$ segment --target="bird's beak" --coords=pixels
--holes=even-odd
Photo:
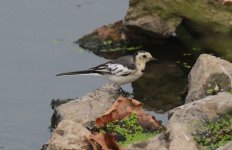
[[[149,60],[154,61],[156,61],[159,60],[153,57]]]

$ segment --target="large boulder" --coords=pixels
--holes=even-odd
[[[193,139],[192,134],[201,129],[204,125],[207,120],[211,120],[216,118],[221,115],[224,114],[231,112],[232,108],[232,96],[231,94],[226,92],[222,92],[217,95],[211,96],[206,97],[198,101],[194,102],[178,107],[173,110],[169,112],[170,116],[170,118],[168,126],[168,132],[170,136],[171,141],[169,146],[172,147],[177,150],[177,149],[181,150],[182,149],[184,150],[187,146],[189,150],[192,149],[199,149],[197,144],[196,143]]]
[[[228,60],[232,60],[232,38],[231,34],[232,26],[232,7],[227,4],[231,4],[231,1],[213,0],[129,0],[129,8],[126,15],[124,19],[124,29],[127,40],[136,43],[141,43],[141,44],[151,48],[155,47],[157,48],[158,43],[165,43],[162,47],[166,45],[170,45],[170,41],[161,41],[160,38],[166,39],[170,37],[176,38],[180,41],[182,46],[185,47],[185,52],[198,56],[199,53],[204,53],[209,52],[216,53],[222,56]],[[176,50],[174,48],[170,49],[164,49],[169,53]]]
[[[232,83],[232,64],[229,62],[219,58],[210,55],[204,54],[202,54],[197,60],[189,75],[189,83],[188,87],[189,89],[188,94],[186,98],[186,103],[197,100],[201,99],[209,95],[215,94],[219,92],[226,91],[231,91]]]
[[[57,124],[52,126],[57,127],[55,128],[48,142],[48,144],[44,145],[43,150],[63,150],[67,149],[78,150],[88,149],[88,143],[86,140],[85,135],[90,133],[86,127],[90,121],[94,121],[98,117],[102,115],[114,102],[120,93],[118,88],[118,86],[112,84],[108,84],[94,91],[87,94],[87,95],[77,99],[72,100],[60,105],[54,107],[54,113],[53,118]]]
[[[192,135],[204,125],[206,120],[210,120],[216,118],[221,115],[232,111],[232,95],[226,92],[222,92],[217,95],[209,96],[197,101],[186,104],[182,106],[176,108],[170,111],[169,114],[170,119],[167,126],[167,130],[165,133],[161,133],[160,135],[149,140],[141,143],[133,144],[128,146],[128,150],[138,150],[142,149],[147,150],[187,150],[185,149],[192,150],[200,150],[199,145],[195,141]],[[229,143],[219,149],[221,150],[227,150],[231,143]]]
[[[230,24],[232,20],[231,16],[231,12],[232,8],[228,6],[223,6],[220,1],[204,0],[196,0],[192,1],[186,0],[143,0],[144,1],[138,0],[129,0],[129,8],[127,13],[124,19],[124,25],[127,31],[132,31],[134,32],[142,30],[152,33],[158,37],[168,37],[172,35],[176,32],[176,28],[181,22],[183,18],[189,20],[189,23],[192,24],[197,25],[194,31],[201,33],[205,31],[213,33],[230,34],[231,27],[232,25]]]
[[[130,0],[129,3],[129,8],[126,15],[124,19],[124,25],[127,32],[136,32],[143,30],[152,33],[158,37],[167,37],[172,35],[176,30],[176,28],[180,23],[182,19],[179,17],[174,17],[171,13],[171,6],[168,10],[168,5],[171,5],[172,1],[169,2],[161,0],[142,0],[144,1],[138,0]]]

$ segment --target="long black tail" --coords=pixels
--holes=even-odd
[[[100,75],[100,73],[96,71],[92,70],[85,70],[81,71],[69,72],[57,74],[56,76],[72,75]]]

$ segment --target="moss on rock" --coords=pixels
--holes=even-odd
[[[125,31],[128,33],[138,33],[138,37],[139,36],[147,37],[139,32],[139,29],[145,31],[142,33],[151,32],[153,36],[149,39],[154,42],[154,38],[164,38],[172,36],[177,35],[181,42],[186,47],[186,51],[189,50],[194,54],[197,52],[190,50],[194,48],[200,49],[200,53],[204,53],[207,52],[211,53],[215,53],[229,60],[232,60],[232,42],[231,44],[232,18],[231,16],[232,12],[232,7],[228,6],[224,6],[221,1],[209,0],[142,0],[130,0],[129,9],[125,18],[124,24],[127,30]],[[129,34],[128,38],[133,41],[134,40],[140,39],[136,36],[130,36]]]
[[[227,113],[229,114],[222,115],[212,120],[209,120],[204,123],[203,128],[199,129],[193,134],[194,138],[199,145],[201,146],[202,150],[214,150],[221,146],[225,145],[228,142],[232,140],[232,113]]]

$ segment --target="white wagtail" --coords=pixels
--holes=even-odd
[[[123,56],[118,58],[118,59],[111,61],[105,63],[89,69],[87,70],[71,72],[62,73],[55,75],[57,76],[70,75],[94,75],[101,76],[106,79],[107,79],[120,86],[121,85],[132,82],[136,80],[142,76],[147,62],[153,60],[158,60],[154,58],[153,58],[151,54],[149,52],[143,51],[139,51],[133,55]]]

